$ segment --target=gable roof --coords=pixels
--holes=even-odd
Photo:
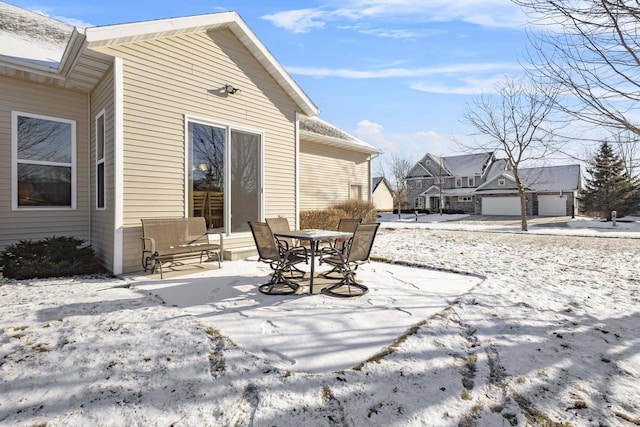
[[[37,13],[25,10],[9,4],[0,2],[0,57],[20,59],[35,65],[52,68],[57,68],[61,60],[73,30],[73,26],[61,22]]]
[[[481,175],[484,171],[487,165],[493,156],[493,152],[484,152],[480,153],[468,154],[463,155],[443,157],[443,161],[451,175],[459,177]]]
[[[181,34],[222,29],[229,29],[294,101],[302,113],[308,116],[316,115],[319,111],[317,107],[297,84],[236,12],[226,12],[86,28],[83,34],[73,27],[50,18],[0,2],[0,74],[15,74],[15,70],[25,71],[34,81],[45,82],[44,78],[53,78],[60,86],[89,91],[97,83],[111,63],[109,56],[90,50],[97,47],[160,38]],[[82,67],[76,72],[83,77],[71,83],[65,81]],[[10,49],[18,45],[19,49]]]
[[[370,154],[380,154],[381,150],[365,142],[329,123],[317,117],[309,117],[299,121],[300,135],[307,140],[331,146],[349,149],[355,151]]]
[[[425,161],[429,160],[441,169],[440,176],[452,176],[457,177],[482,175],[490,163],[494,156],[494,152],[484,152],[482,153],[467,154],[454,156],[441,157],[428,153],[413,167],[406,178],[427,177],[434,177],[434,174],[425,167]]]
[[[526,183],[528,187],[538,192],[569,190],[576,190],[580,189],[581,177],[580,168],[580,164],[542,167],[521,169],[520,174],[522,181]]]
[[[390,186],[386,178],[384,177],[373,177],[372,180],[372,192],[374,192],[381,183],[384,183],[389,191],[391,191]]]
[[[527,189],[538,192],[555,192],[577,190],[581,189],[581,173],[579,164],[551,166],[520,169],[519,175],[521,180]],[[503,178],[515,183],[515,179],[512,170],[505,170],[491,176],[486,182],[478,187],[476,191],[493,191],[484,189],[488,187],[498,179]]]

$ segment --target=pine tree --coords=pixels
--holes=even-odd
[[[633,213],[637,207],[637,186],[631,178],[626,175],[623,162],[606,141],[601,144],[598,152],[590,162],[587,171],[591,177],[586,179],[585,188],[582,192],[582,204],[585,211],[597,214],[611,220],[611,211],[616,211],[618,217]]]

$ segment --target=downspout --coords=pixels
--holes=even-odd
[[[123,59],[116,57],[114,60],[114,111],[113,115],[114,125],[114,151],[113,155],[114,159],[113,165],[114,175],[114,220],[113,253],[113,275],[123,274],[123,259],[124,255],[123,240],[123,206],[124,202],[123,189],[123,165],[124,157],[123,153],[124,145],[124,88]]]
[[[370,156],[368,166],[368,184],[369,192],[368,199],[369,203],[373,203],[372,192],[373,192],[372,183],[372,161],[380,155],[380,153],[375,153]]]
[[[300,142],[299,137],[300,133],[299,130],[299,126],[300,114],[296,110],[295,115],[295,123],[294,127],[295,137],[294,135],[295,143],[294,163],[295,165],[295,213],[295,229],[300,229],[300,211],[299,200],[300,196],[299,191],[299,168],[300,170],[299,159]]]
[[[88,233],[88,242],[91,247],[92,241],[92,213],[93,211],[91,195],[92,182],[91,177],[92,164],[91,159],[91,150],[92,146],[91,141],[91,91],[89,91],[87,98],[87,114],[88,136],[88,154],[87,152],[88,160],[89,175],[88,196],[88,217],[89,222]]]

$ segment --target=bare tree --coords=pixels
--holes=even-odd
[[[397,206],[399,219],[401,212],[403,200],[406,198],[407,190],[405,177],[409,174],[413,165],[412,161],[408,157],[395,154],[393,154],[388,165],[390,171],[390,175],[389,179],[392,192]]]
[[[617,152],[623,162],[626,175],[631,179],[637,178],[639,177],[640,161],[640,136],[625,131],[623,134],[614,135],[614,146]]]
[[[594,125],[629,131],[640,136],[640,120],[635,113],[640,105],[640,33],[638,29],[640,22],[640,2],[620,0],[595,0],[573,1],[543,0],[512,0],[523,7],[536,24],[546,25],[546,29],[533,28],[530,34],[533,50],[528,57],[533,66],[529,71],[536,78],[541,77],[563,88],[565,96],[556,99],[558,107],[576,117]]]
[[[487,151],[503,151],[514,177],[520,199],[522,231],[528,231],[525,190],[526,186],[521,179],[520,170],[523,163],[545,160],[559,149],[561,145],[549,127],[555,99],[557,92],[541,93],[536,86],[522,79],[508,78],[496,87],[496,95],[480,96],[467,105],[464,115],[465,120],[477,129],[478,134],[488,137],[489,142],[480,145]]]

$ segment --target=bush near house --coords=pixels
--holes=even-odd
[[[377,217],[377,213],[375,208],[372,203],[355,200],[349,201],[333,205],[325,209],[319,210],[314,210],[302,211],[300,214],[300,229],[318,229],[333,230],[337,229],[338,223],[341,218],[362,218],[362,223],[368,223],[375,222]]]
[[[91,247],[85,245],[83,240],[70,237],[54,237],[36,241],[22,240],[15,244],[7,246],[0,254],[0,263],[3,267],[3,276],[12,279],[25,279],[59,277],[64,277],[78,275],[105,274],[106,272],[97,259]]]

